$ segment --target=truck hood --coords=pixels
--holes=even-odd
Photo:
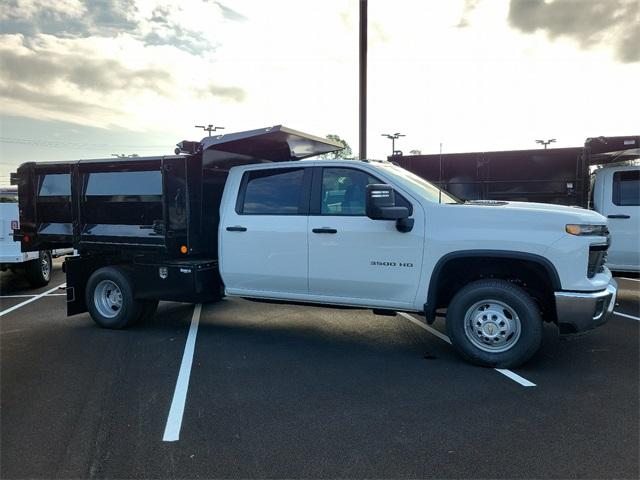
[[[495,209],[496,213],[501,210],[511,213],[521,212],[523,214],[533,214],[555,216],[560,220],[570,222],[590,224],[606,224],[607,221],[605,217],[596,212],[579,207],[573,207],[560,205],[539,203],[527,202],[495,201],[473,201],[465,203],[464,207],[486,209]]]

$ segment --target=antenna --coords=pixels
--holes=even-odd
[[[439,204],[441,203],[442,193],[442,169],[443,171],[442,165],[442,142],[440,142],[439,161],[439,180],[438,184],[439,190]]]

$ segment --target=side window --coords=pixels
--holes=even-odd
[[[350,215],[365,216],[365,198],[366,186],[369,184],[380,183],[377,179],[361,171],[352,169],[338,168],[324,168],[322,177],[321,210],[321,215]]]
[[[141,196],[157,196],[162,195],[162,175],[160,171],[152,171],[112,172],[98,172],[88,174],[87,184],[85,192],[85,196],[98,196],[121,197],[117,200],[125,201],[127,197],[135,197],[130,200],[139,200]]]
[[[303,186],[304,168],[292,169],[259,170],[245,173],[243,202],[237,210],[239,214],[268,215],[295,215],[302,212],[301,205],[303,201],[304,190]]]
[[[621,206],[636,206],[640,205],[640,170],[631,170],[629,171],[623,171],[615,172],[613,178],[613,204]]]
[[[66,196],[71,196],[70,185],[70,174],[47,174],[41,177],[41,182],[38,194],[39,197]]]
[[[366,212],[366,187],[370,184],[386,183],[362,171],[349,168],[324,168],[322,178],[321,205],[320,214],[326,215],[364,216]],[[412,215],[412,204],[396,192],[395,197],[397,206],[406,206]]]

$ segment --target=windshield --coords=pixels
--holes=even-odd
[[[435,203],[457,204],[464,203],[448,192],[437,187],[431,183],[424,179],[396,165],[389,163],[383,163],[379,165],[384,167],[386,173],[397,178],[401,181],[405,181],[411,184],[419,190],[426,199]]]

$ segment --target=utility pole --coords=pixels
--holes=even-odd
[[[552,143],[556,142],[556,139],[549,139],[545,141],[545,140],[538,139],[534,141],[536,142],[536,143],[544,145],[544,149],[547,149],[547,146]]]
[[[211,124],[207,125],[209,126],[199,125],[194,126],[197,128],[202,128],[203,130],[208,132],[208,136],[210,137],[212,133],[219,129],[224,129],[225,127],[214,126]]]
[[[405,135],[398,132],[397,133],[389,134],[384,133],[380,135],[392,140],[392,155],[394,155],[396,150],[395,149],[395,140],[399,138],[399,137],[403,137],[407,135]]]
[[[367,137],[367,48],[368,44],[367,25],[368,4],[367,0],[360,0],[359,5],[359,159],[367,159],[367,147],[366,143]]]

